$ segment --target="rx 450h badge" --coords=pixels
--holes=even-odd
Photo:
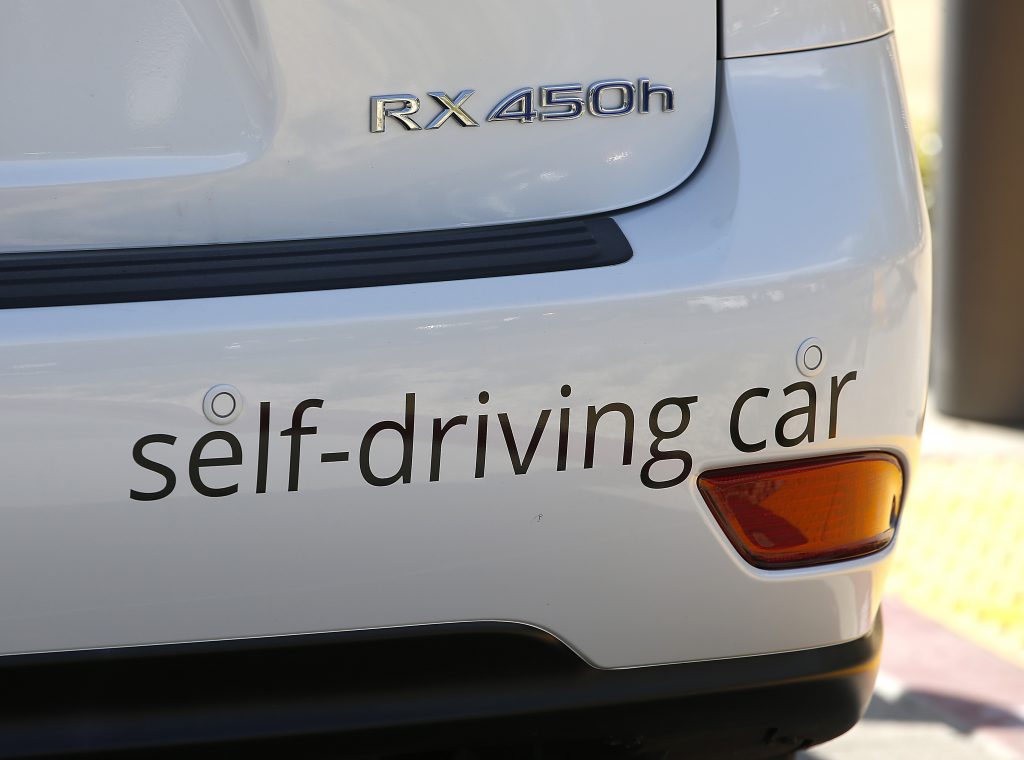
[[[561,121],[579,118],[586,112],[597,117],[627,116],[635,111],[641,114],[649,114],[653,95],[660,96],[662,113],[674,111],[674,92],[669,86],[652,83],[651,79],[641,78],[635,83],[622,79],[599,80],[585,89],[581,83],[561,84],[519,88],[502,98],[488,113],[487,121],[516,121],[523,123],[538,121]],[[465,105],[476,90],[463,89],[453,97],[442,91],[428,92],[429,96],[442,108],[423,128],[413,117],[420,109],[421,101],[417,96],[408,93],[370,96],[370,132],[384,133],[388,118],[394,119],[408,130],[437,129],[452,117],[462,126],[475,127],[480,125],[466,110]]]

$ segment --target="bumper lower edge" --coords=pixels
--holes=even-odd
[[[412,751],[477,748],[488,758],[542,746],[554,757],[632,757],[658,750],[684,750],[687,756],[770,757],[833,738],[854,726],[870,700],[881,642],[880,618],[868,637],[831,647],[752,657],[606,671],[591,667],[553,636],[531,627],[509,623],[466,623],[240,641],[7,657],[0,664],[6,685],[0,732],[0,756],[89,755],[119,750],[152,758],[189,748],[190,756],[228,752],[279,751],[291,757],[321,754],[383,756]]]

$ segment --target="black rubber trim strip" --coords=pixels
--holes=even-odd
[[[531,627],[508,623],[465,623],[235,641],[1,657],[0,669],[0,757],[57,756],[127,751],[126,757],[173,757],[187,747],[190,757],[224,757],[225,750],[250,758],[254,747],[286,757],[321,756],[343,757],[355,751],[383,754],[446,747],[598,741],[630,742],[632,736],[644,736],[643,749],[684,746],[701,756],[764,756],[766,747],[781,752],[834,738],[857,722],[870,697],[881,643],[880,621],[869,636],[849,643],[804,651],[703,662],[614,670],[594,669],[552,635]]]
[[[632,256],[632,249],[616,223],[610,217],[589,217],[562,221],[356,237],[210,245],[0,254],[0,308],[15,308],[148,301],[325,290],[540,273],[622,264]]]

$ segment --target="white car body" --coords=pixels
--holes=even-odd
[[[874,0],[722,0],[649,1],[628,4],[439,2],[47,2],[0,8],[0,93],[8,115],[0,121],[0,255],[341,237],[508,224],[609,212],[633,250],[626,263],[576,270],[342,289],[0,309],[0,452],[4,489],[0,513],[0,654],[8,655],[484,621],[509,621],[549,632],[596,669],[619,669],[806,650],[856,641],[871,633],[892,548],[850,561],[790,570],[755,569],[734,551],[697,490],[696,476],[710,469],[874,449],[894,454],[912,477],[925,402],[930,314],[930,243],[887,8]],[[674,86],[675,110],[549,123],[486,123],[487,109],[516,87],[645,77]],[[367,129],[367,98],[397,92],[422,97],[421,127],[437,109],[426,93],[476,90],[465,106],[481,126],[409,131],[391,118],[382,134]],[[408,394],[415,394],[409,480],[375,488],[361,473],[357,453],[366,430],[379,420],[404,424]],[[654,438],[647,414],[664,398],[688,398],[689,425],[663,443],[693,459],[688,478],[669,488],[648,488],[640,478]],[[200,437],[219,429],[237,438],[241,462],[201,474],[208,488],[238,488],[222,497],[203,496],[189,478],[189,460]],[[592,467],[584,467],[586,407],[627,403],[637,416],[632,463],[621,464],[622,428],[610,422],[599,430]],[[800,404],[781,389],[803,379],[818,391],[814,440],[783,446],[774,433],[778,419]],[[241,413],[228,425],[213,425],[203,411],[204,395],[218,383],[235,386]],[[515,474],[498,415],[505,412],[521,454],[544,410],[551,410],[527,472]],[[375,472],[399,473],[406,442],[392,431],[372,442]],[[741,435],[766,444],[753,454],[739,451],[730,436],[730,416],[741,393],[755,386],[771,393],[742,406]],[[175,473],[172,491],[145,501],[171,481],[133,458],[133,445],[153,433],[174,437],[146,448],[146,457]],[[468,417],[445,438],[437,480],[431,478],[431,421]],[[796,350],[810,337],[826,352],[820,375],[802,376]],[[292,463],[293,409],[311,398],[299,425],[315,426]],[[489,414],[485,474],[476,478],[478,421]],[[559,467],[559,414],[568,414],[565,467]],[[679,473],[668,461],[647,472],[661,483]],[[269,405],[269,439],[261,455],[261,404]],[[350,461],[321,462],[322,452],[351,451]]]

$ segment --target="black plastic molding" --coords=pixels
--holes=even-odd
[[[424,232],[339,238],[186,246],[0,254],[0,309],[152,301],[339,289],[540,273],[606,266],[624,262],[632,256],[632,249],[616,223],[610,217],[591,217],[580,219]]]
[[[340,757],[379,758],[445,747],[596,741],[604,751],[610,737],[621,747],[643,736],[644,757],[661,756],[661,748],[685,748],[684,757],[765,758],[835,737],[857,722],[871,696],[882,637],[880,619],[870,635],[856,641],[802,651],[719,660],[613,670],[595,669],[550,633],[517,623],[471,622],[318,634],[0,657],[0,757],[73,757],[164,758]],[[630,758],[635,755],[582,751],[545,757]],[[481,751],[473,757],[516,758],[538,755]]]

